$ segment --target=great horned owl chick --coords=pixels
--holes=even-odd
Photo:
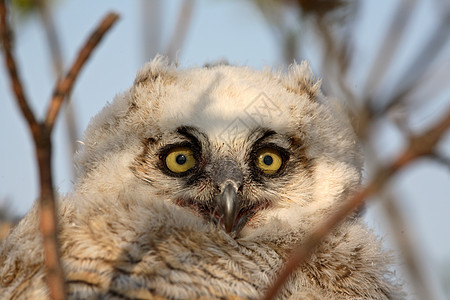
[[[319,91],[320,86],[305,63],[291,66],[288,73],[222,65],[181,70],[159,57],[139,71],[132,87],[109,104],[93,119],[85,133],[83,149],[76,156],[79,172],[73,192],[59,200],[59,237],[68,295],[76,299],[252,299],[260,297],[275,278],[290,252],[310,231],[360,185],[362,157],[352,128],[338,104],[325,98]],[[313,255],[293,276],[279,295],[280,299],[394,299],[399,289],[391,277],[387,257],[373,233],[356,218],[350,218],[330,234]],[[48,299],[36,205],[2,244],[0,250],[1,296],[10,299]]]

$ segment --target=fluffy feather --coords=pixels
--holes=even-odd
[[[178,69],[160,56],[137,73],[133,88],[119,95],[94,118],[85,132],[83,148],[77,155],[78,176],[73,192],[59,200],[59,215],[61,254],[70,298],[141,299],[253,299],[259,297],[276,276],[290,252],[312,228],[360,186],[362,156],[352,128],[338,104],[324,97],[307,64],[293,65],[287,74],[273,71],[256,71],[250,68],[219,65],[202,68]],[[283,299],[394,299],[402,295],[389,270],[389,256],[383,251],[377,238],[360,220],[351,218],[331,233],[307,263],[296,272],[279,296]],[[43,258],[36,205],[0,246],[1,294],[11,299],[48,299],[44,279]],[[217,172],[225,161],[231,161],[240,174],[238,195],[243,213],[252,212],[246,225],[234,234],[228,234],[219,226],[211,222],[216,211],[212,210],[210,220],[203,209],[213,205],[218,193]],[[164,164],[164,151],[173,145],[188,145],[196,151],[195,170],[184,176],[171,174]],[[271,146],[283,152],[283,165],[275,175],[266,175],[255,168],[254,155],[259,148]]]

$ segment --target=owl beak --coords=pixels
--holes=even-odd
[[[239,217],[242,201],[241,202],[242,195],[238,193],[243,181],[243,174],[237,162],[232,159],[226,158],[218,160],[214,166],[214,170],[213,181],[217,184],[219,192],[215,198],[212,218],[215,223],[220,226],[229,234],[234,236],[238,234],[240,230],[246,223]]]
[[[221,193],[218,198],[218,211],[220,215],[222,223],[227,233],[231,233],[235,229],[234,227],[240,207],[240,202],[237,196],[237,191],[238,189],[235,183],[231,181],[227,181],[229,182],[225,183]]]

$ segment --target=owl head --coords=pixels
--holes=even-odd
[[[362,159],[355,135],[343,109],[337,102],[326,98],[320,92],[320,82],[315,80],[307,63],[293,64],[287,72],[268,70],[260,71],[245,67],[219,65],[181,69],[169,63],[162,57],[157,57],[139,71],[132,87],[124,93],[119,95],[93,119],[85,133],[83,148],[77,155],[78,175],[75,191],[95,205],[96,194],[125,195],[129,197],[110,197],[111,201],[125,201],[134,195],[149,205],[159,201],[205,223],[210,223],[234,237],[247,235],[278,220],[292,226],[313,222],[317,216],[325,214],[347,197],[360,183]]]

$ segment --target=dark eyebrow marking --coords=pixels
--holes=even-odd
[[[200,140],[207,140],[206,135],[197,129],[193,127],[187,126],[181,126],[176,129],[176,132],[182,135],[188,139],[191,142],[195,144],[199,145],[201,144]]]
[[[261,135],[262,136],[258,138],[255,143],[259,143],[265,139],[269,137],[278,134],[275,131],[266,129],[262,129]]]
[[[195,137],[193,132],[197,133],[199,132],[196,128],[188,126],[181,126],[176,129],[176,132],[183,135],[187,137]]]
[[[247,139],[251,144],[256,145],[254,144],[259,144],[265,139],[269,137],[278,134],[274,131],[269,129],[263,128],[257,128],[253,130],[252,131],[248,136]]]

